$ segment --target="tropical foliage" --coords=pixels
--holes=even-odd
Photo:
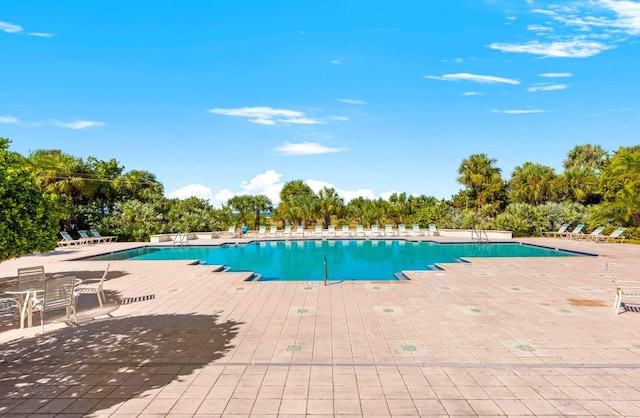
[[[102,160],[90,156],[85,160],[57,150],[36,150],[26,157],[8,151],[10,140],[0,138],[0,193],[3,197],[0,214],[5,222],[0,227],[1,259],[35,251],[45,251],[54,248],[60,230],[74,231],[94,227],[123,240],[148,240],[151,234],[177,232],[226,230],[230,226],[245,225],[255,230],[262,225],[340,226],[417,224],[424,228],[432,222],[442,228],[496,228],[514,231],[514,235],[538,235],[543,231],[557,230],[562,223],[582,223],[590,226],[627,227],[626,236],[640,238],[640,146],[622,147],[611,153],[593,144],[578,145],[569,151],[559,174],[551,167],[527,161],[514,168],[509,179],[504,180],[496,160],[485,154],[474,154],[462,160],[457,172],[457,180],[464,187],[449,200],[397,192],[384,199],[355,198],[346,203],[335,189],[326,187],[316,193],[302,180],[291,181],[283,185],[278,206],[265,195],[234,195],[222,208],[214,208],[208,201],[194,197],[182,200],[164,198],[164,189],[153,173],[141,170],[127,171],[116,159]]]
[[[17,153],[8,151],[10,140],[0,137],[0,261],[19,256],[26,253],[50,251],[55,248],[59,229],[57,224],[58,218],[53,199],[51,195],[44,193],[28,170],[25,159]]]

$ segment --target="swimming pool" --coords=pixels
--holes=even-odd
[[[549,248],[516,243],[468,244],[442,244],[431,242],[416,242],[400,240],[319,240],[301,241],[272,241],[243,244],[230,244],[219,246],[164,247],[150,246],[94,257],[90,260],[197,260],[206,264],[227,266],[233,271],[250,271],[260,275],[260,281],[315,281],[324,279],[324,261],[326,257],[328,280],[399,280],[396,274],[404,270],[431,270],[438,263],[448,263],[469,257],[559,257],[574,256],[578,254]]]

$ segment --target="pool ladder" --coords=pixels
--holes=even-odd
[[[489,243],[489,239],[487,234],[485,230],[483,229],[478,229],[474,226],[471,231],[471,235],[472,241],[477,241],[480,243]]]

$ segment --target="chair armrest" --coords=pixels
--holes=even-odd
[[[103,279],[96,278],[92,278],[94,279],[83,279],[82,282],[77,284],[77,286],[79,286],[85,284],[98,283]]]

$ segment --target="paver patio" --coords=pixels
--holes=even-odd
[[[184,261],[111,261],[110,278],[104,286],[109,301],[101,311],[94,295],[83,296],[78,309],[79,325],[69,326],[60,321],[47,322],[45,336],[37,326],[20,330],[15,323],[0,322],[0,416],[180,417],[203,416],[301,417],[514,416],[640,416],[640,310],[632,305],[618,316],[613,313],[614,289],[604,265],[609,262],[619,279],[640,279],[640,245],[594,243],[553,238],[520,239],[518,241],[595,253],[598,257],[475,259],[469,264],[447,264],[444,271],[412,272],[408,282],[340,282],[325,287],[321,282],[246,282],[247,273],[215,273],[212,266],[190,265]],[[60,250],[44,255],[33,255],[0,263],[0,290],[15,278],[17,267],[43,265],[47,273],[72,272],[81,277],[99,277],[107,262],[72,260],[83,256],[141,245],[132,243],[112,243]]]

